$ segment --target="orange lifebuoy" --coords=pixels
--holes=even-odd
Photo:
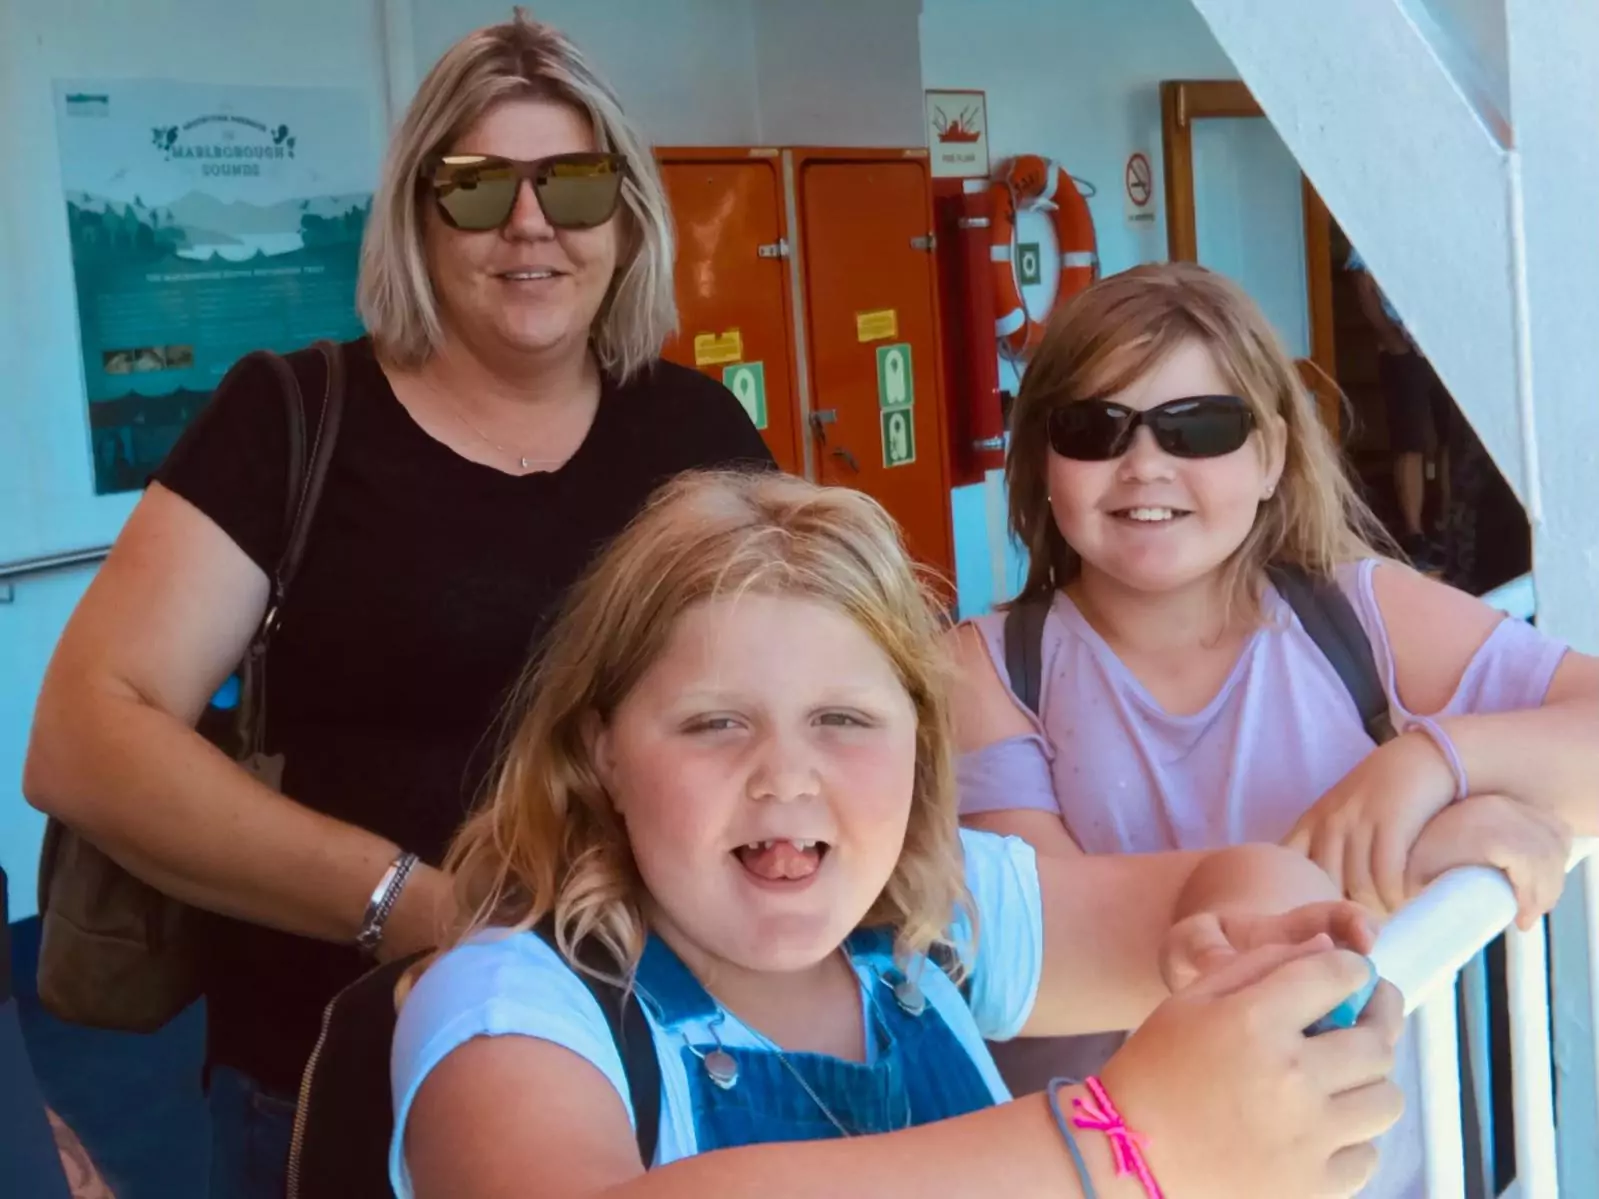
[[[1056,306],[1089,286],[1098,276],[1097,242],[1091,212],[1073,177],[1064,168],[1037,155],[1019,155],[1010,162],[1003,177],[990,184],[992,204],[990,256],[995,270],[995,334],[1005,354],[1013,358],[1026,358],[1038,347],[1050,314],[1034,316],[1027,311],[1014,262],[1017,212],[1032,209],[1050,210],[1059,252],[1059,285],[1054,302]]]

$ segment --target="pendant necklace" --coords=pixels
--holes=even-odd
[[[522,470],[526,471],[535,467],[557,467],[569,458],[535,458],[493,440],[468,418],[465,413],[446,390],[434,386],[431,381],[425,381],[428,389],[441,397],[461,424],[482,442],[509,458],[514,459]]]
[[[732,1090],[741,1077],[738,1062],[727,1050],[718,1030],[730,1014],[718,1002],[718,1011],[706,1026],[717,1047],[704,1053],[684,1039],[686,1046],[697,1057],[711,1082],[721,1090]],[[827,1121],[845,1138],[862,1135],[844,1123],[823,1100],[781,1047],[759,1030],[743,1021],[739,1022],[773,1054],[803,1090]],[[925,998],[915,983],[896,972],[897,981],[892,982],[880,974],[876,975],[879,980],[891,987],[897,1004],[912,1017],[919,1017],[926,1008]],[[901,1128],[910,1128],[912,1112],[907,1091],[905,1118]],[[877,1015],[874,1000],[868,990],[866,1000],[875,1022]],[[869,1027],[866,1034],[871,1037],[873,1029]],[[852,961],[849,968],[854,973]]]

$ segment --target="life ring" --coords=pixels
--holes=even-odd
[[[1019,155],[1010,162],[1003,176],[989,184],[992,212],[990,254],[995,273],[995,333],[1003,352],[1012,359],[1026,358],[1039,346],[1050,314],[1034,317],[1027,311],[1014,261],[1017,212],[1042,208],[1050,211],[1059,249],[1059,283],[1052,309],[1091,285],[1098,277],[1097,239],[1088,203],[1071,175],[1058,164],[1037,155]]]

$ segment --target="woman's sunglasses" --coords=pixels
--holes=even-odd
[[[465,231],[486,231],[501,228],[512,216],[523,179],[530,181],[546,221],[554,228],[565,230],[591,229],[608,222],[618,209],[626,159],[620,154],[590,152],[561,154],[533,160],[517,160],[481,155],[451,155],[434,158],[424,167],[423,182],[431,190],[442,219],[453,228]]]
[[[1224,456],[1242,448],[1254,427],[1254,415],[1241,397],[1220,395],[1178,398],[1143,412],[1104,400],[1087,400],[1067,403],[1053,410],[1048,417],[1048,437],[1051,448],[1062,457],[1083,461],[1108,461],[1126,454],[1139,427],[1149,428],[1161,450],[1175,457],[1196,459]]]

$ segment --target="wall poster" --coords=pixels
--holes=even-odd
[[[347,339],[361,335],[353,301],[359,251],[378,168],[368,110],[360,92],[326,89],[203,85],[149,80],[57,81],[55,101],[97,494],[140,489],[236,359],[255,349],[292,350],[320,338]]]

